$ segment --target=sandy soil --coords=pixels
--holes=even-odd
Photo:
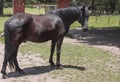
[[[71,29],[67,35],[67,37],[69,37],[70,38],[65,38],[64,41],[65,43],[69,43],[77,45],[85,45],[83,44],[91,45],[91,46],[99,48],[103,50],[108,51],[111,53],[113,53],[120,58],[120,30],[98,30],[94,29],[90,30],[86,33],[83,32],[79,29],[73,29],[72,31]],[[36,54],[32,55],[33,54],[26,54],[28,55],[24,54],[18,53],[18,56],[19,62],[22,68],[26,68],[23,70],[25,71],[25,75],[21,75],[21,76],[16,72],[17,73],[13,72],[11,74],[9,69],[7,69],[7,71],[9,78],[5,80],[1,79],[2,75],[1,73],[0,76],[0,82],[42,82],[40,81],[49,82],[61,82],[61,80],[60,80],[58,76],[58,78],[54,78],[54,79],[47,73],[50,72],[54,69],[49,67],[51,66],[48,65],[48,59],[47,61],[39,57],[40,54]],[[4,50],[4,45],[2,44],[0,44],[0,68],[1,68],[3,60]],[[34,66],[36,67],[31,67],[31,65]]]

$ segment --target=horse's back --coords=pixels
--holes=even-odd
[[[42,32],[43,31],[50,31],[51,30],[63,28],[64,26],[62,21],[58,16],[49,14],[47,15],[41,16],[37,17],[39,16],[35,17],[33,15],[33,19],[34,25],[37,27],[35,28],[40,28]],[[63,26],[58,26],[61,24]]]

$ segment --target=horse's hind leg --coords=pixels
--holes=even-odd
[[[6,69],[8,61],[10,66],[12,68],[16,67],[15,68],[15,70],[19,72],[21,74],[22,73],[23,74],[24,73],[23,70],[21,70],[18,64],[17,58],[17,54],[18,48],[17,47],[12,45],[11,49],[10,47],[9,50],[5,48],[5,54],[2,68],[1,73],[3,74],[2,78],[4,79],[7,78]]]
[[[6,56],[8,56],[6,54],[8,53],[5,53],[3,64],[1,72],[3,74],[2,78],[4,79],[7,78],[6,70],[7,62],[8,60]]]
[[[63,37],[59,38],[61,39],[58,39],[57,44],[57,59],[56,63],[57,69],[61,69],[60,59],[61,47],[63,41]]]
[[[53,56],[55,48],[56,41],[54,40],[52,40],[51,45],[51,51],[50,55],[49,62],[52,67],[56,65],[54,63],[53,60]]]
[[[6,40],[5,38],[5,46],[4,59],[1,71],[2,75],[3,74],[2,78],[4,79],[7,78],[6,69],[8,62],[9,61],[11,57],[10,58],[11,50],[10,45]]]
[[[13,55],[13,61],[14,61],[16,72],[17,70],[20,74],[24,74],[24,71],[20,68],[17,60],[17,57],[18,47],[14,53],[13,52],[14,57]]]
[[[24,72],[19,66],[17,59],[17,54],[19,46],[22,42],[23,41],[23,37],[22,34],[18,34],[15,36],[15,40],[13,40],[12,45],[12,59],[14,64],[15,70],[19,72],[21,74],[25,73]]]

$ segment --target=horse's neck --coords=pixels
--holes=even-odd
[[[75,15],[70,15],[72,16],[67,15],[69,16],[61,16],[62,19],[65,26],[66,33],[68,33],[69,29],[71,24],[78,20],[78,17],[75,17]]]
[[[58,13],[58,14],[62,19],[65,25],[69,26],[74,22],[77,20],[78,20],[79,14],[79,13],[76,9],[72,11],[66,12],[64,14],[61,12],[62,13]],[[63,10],[63,12],[64,12],[64,11]]]
[[[53,11],[50,12],[50,14],[58,15],[62,20],[65,26],[66,32],[68,31],[71,24],[77,20],[78,20],[78,18],[80,14],[80,12],[78,8],[67,8],[69,9],[65,8],[67,9],[61,9]]]

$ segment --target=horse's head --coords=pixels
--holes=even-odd
[[[83,6],[85,7],[83,7],[80,9],[81,11],[80,15],[78,19],[78,21],[82,26],[84,32],[87,32],[88,28],[88,23],[89,15],[89,11],[91,7]]]

